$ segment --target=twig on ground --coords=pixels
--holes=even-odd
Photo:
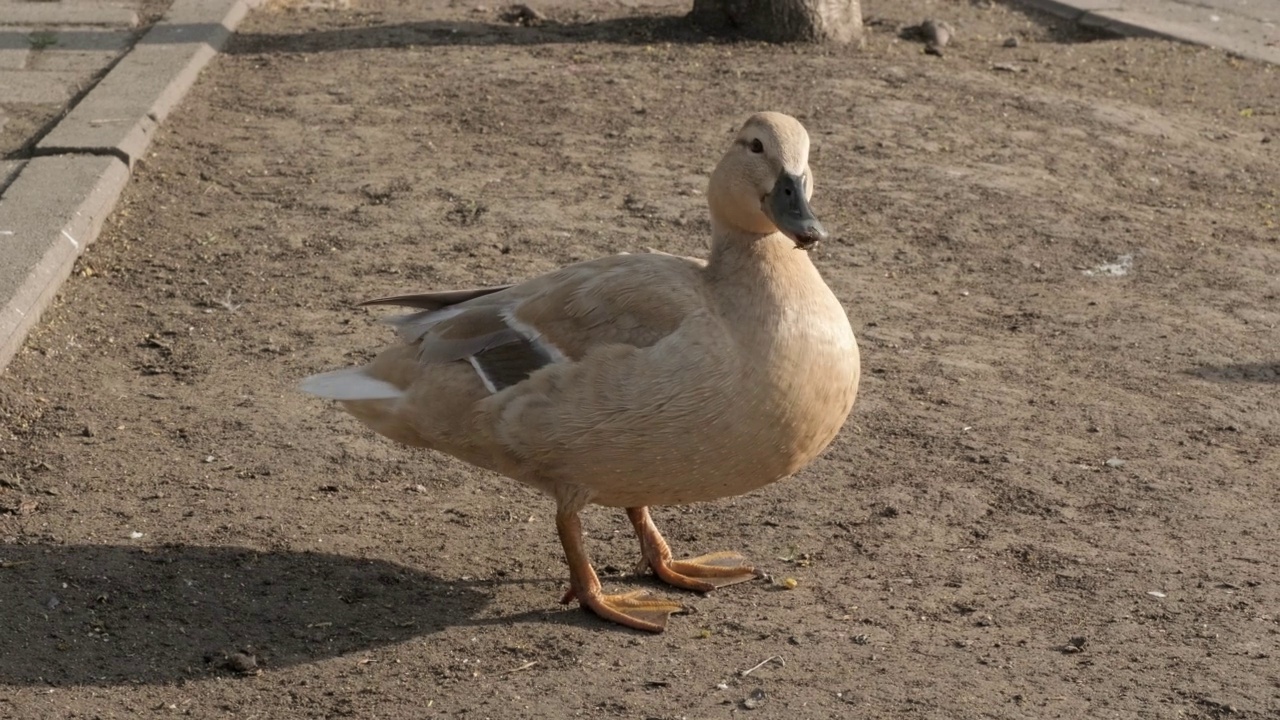
[[[779,655],[774,655],[767,658],[756,665],[739,673],[740,677],[745,677],[769,663],[776,660],[781,667],[785,667],[785,660]]]

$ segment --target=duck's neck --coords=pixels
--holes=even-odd
[[[772,296],[778,293],[789,295],[788,289],[801,290],[815,283],[825,288],[807,252],[798,248],[792,240],[779,232],[761,233],[746,231],[719,222],[713,217],[712,224],[713,229],[708,271],[721,285],[755,288],[746,296],[755,296],[763,290],[765,295]]]
[[[810,323],[843,317],[843,310],[822,279],[806,251],[797,248],[793,241],[780,233],[762,234],[716,227],[713,233],[711,253],[706,271],[721,315],[743,342],[760,351],[779,343],[801,347],[791,336],[798,332],[803,333]]]

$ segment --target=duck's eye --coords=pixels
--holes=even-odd
[[[753,139],[749,146],[751,152],[757,154],[763,153],[764,149],[762,141],[758,139]]]

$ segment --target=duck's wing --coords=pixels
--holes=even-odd
[[[357,304],[357,306],[388,305],[417,308],[423,310],[431,311],[468,301],[510,288],[513,285],[501,285],[475,289],[419,293],[391,296],[364,301]]]
[[[577,264],[512,286],[398,296],[372,302],[425,308],[419,312],[388,318],[402,340],[415,348],[420,365],[469,361],[489,391],[497,392],[523,381],[539,369],[550,364],[581,359],[594,348],[619,344],[646,348],[673,332],[689,314],[705,306],[701,280],[702,261],[667,255],[620,255]],[[402,372],[393,377],[380,378],[376,367],[322,374],[304,381],[304,390],[325,396],[348,400],[352,392],[377,392],[384,398],[413,380]]]

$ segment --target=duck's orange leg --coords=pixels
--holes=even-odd
[[[577,511],[558,511],[556,519],[558,533],[565,551],[570,573],[570,588],[561,602],[567,602],[576,597],[582,605],[604,619],[637,629],[653,632],[662,632],[667,624],[668,616],[683,609],[678,603],[658,598],[644,590],[618,595],[604,595],[597,576],[584,549],[581,524]]]
[[[627,513],[639,538],[644,559],[659,578],[671,585],[685,589],[706,592],[721,587],[751,580],[758,576],[754,568],[748,564],[743,556],[734,552],[718,552],[684,560],[674,560],[668,545],[652,521],[647,507],[627,508]]]

